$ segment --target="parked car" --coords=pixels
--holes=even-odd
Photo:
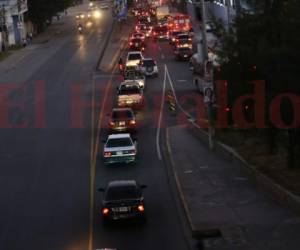
[[[104,163],[106,164],[123,163],[133,163],[136,161],[137,153],[137,145],[136,141],[133,141],[129,133],[125,134],[115,134],[109,135],[104,145],[103,154]]]
[[[145,202],[143,194],[143,189],[146,188],[146,185],[140,185],[137,181],[133,180],[115,180],[109,182],[106,188],[99,188],[98,190],[105,193],[102,201],[102,205],[101,212],[103,220],[103,224],[106,225],[114,221],[133,219],[138,219],[145,223],[146,217],[145,206]]]
[[[109,131],[110,133],[119,132],[136,132],[136,119],[134,114],[131,108],[114,108],[110,116],[109,123]]]
[[[156,63],[156,61],[151,58],[145,58],[141,61],[140,65],[141,71],[147,76],[153,76],[158,77],[158,67]]]

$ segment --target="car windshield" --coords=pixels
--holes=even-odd
[[[141,39],[137,38],[133,39],[132,38],[131,42],[136,43],[141,43],[143,41]]]
[[[129,110],[116,110],[118,111],[113,111],[112,118],[112,119],[116,120],[123,119],[132,119],[133,117],[133,113]]]
[[[149,67],[154,66],[155,66],[155,64],[154,60],[144,60],[143,62],[143,66]]]
[[[139,71],[135,70],[131,71],[127,71],[125,74],[125,78],[128,79],[139,79],[143,78],[143,74]]]
[[[188,39],[190,37],[187,35],[180,35],[179,34],[178,39]]]
[[[167,32],[168,30],[167,26],[157,26],[156,28],[155,26],[155,31],[158,32]]]
[[[139,54],[129,54],[128,59],[129,60],[140,60],[141,59],[141,55]]]
[[[184,52],[182,53],[189,52],[190,52],[190,49],[188,48],[179,48],[179,52]]]
[[[140,197],[140,193],[136,187],[132,185],[127,185],[129,186],[119,186],[108,188],[106,195],[106,199],[107,201],[120,200],[132,199],[136,199]]]
[[[120,92],[119,90],[119,95],[127,95],[140,94],[140,90],[138,86],[133,86],[131,87],[121,87]]]
[[[106,147],[110,148],[117,147],[127,147],[132,146],[132,142],[130,138],[126,137],[127,138],[113,138],[108,140],[106,146]]]

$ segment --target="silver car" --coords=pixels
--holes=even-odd
[[[127,134],[115,134],[109,135],[107,140],[104,146],[103,155],[104,163],[106,164],[121,163],[133,163],[136,161],[137,151],[137,143],[131,138],[130,134],[126,133]]]

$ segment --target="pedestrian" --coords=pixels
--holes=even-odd
[[[26,39],[24,37],[22,40],[22,46],[25,47],[26,47],[27,43]]]

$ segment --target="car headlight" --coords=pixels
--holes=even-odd
[[[101,17],[101,12],[98,10],[94,12],[94,16],[97,20],[98,19]]]

